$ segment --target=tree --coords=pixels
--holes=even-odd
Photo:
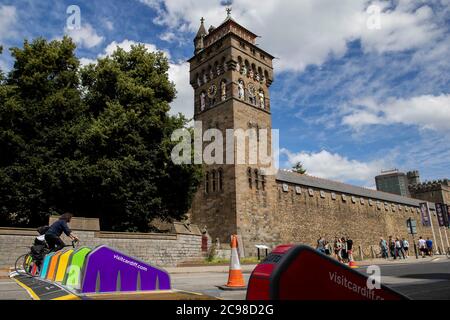
[[[300,174],[306,174],[306,169],[304,169],[303,164],[301,162],[297,162],[292,168],[293,171]]]
[[[30,44],[26,41],[23,49],[13,48],[12,53],[16,61],[2,89],[0,112],[0,128],[9,135],[0,137],[0,150],[9,155],[0,165],[0,201],[1,223],[12,225],[36,225],[44,222],[50,213],[69,211],[81,216],[100,217],[103,230],[149,231],[149,221],[156,217],[164,219],[180,219],[188,210],[201,177],[201,169],[193,165],[178,166],[171,163],[170,154],[174,143],[169,140],[173,130],[185,127],[188,121],[181,116],[172,116],[168,114],[170,102],[174,99],[176,92],[174,85],[168,79],[168,61],[162,53],[147,52],[143,46],[134,46],[129,53],[119,49],[111,55],[80,70],[78,59],[74,56],[75,45],[68,37],[60,41],[47,42],[40,38]]]

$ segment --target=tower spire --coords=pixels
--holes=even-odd
[[[204,48],[203,39],[207,34],[204,24],[205,19],[202,17],[200,20],[201,24],[194,40],[195,49],[195,53],[199,52],[200,51]]]

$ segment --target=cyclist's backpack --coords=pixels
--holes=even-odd
[[[44,235],[49,229],[51,227],[47,226],[42,226],[38,228],[37,229],[37,230],[40,235]]]
[[[45,237],[46,236],[42,235],[35,238],[33,246],[30,249],[30,253],[33,259],[38,262],[43,260],[48,251],[47,248],[47,244],[45,240]]]

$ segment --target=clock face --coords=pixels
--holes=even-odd
[[[208,90],[208,97],[211,98],[215,97],[215,96],[217,92],[217,86],[215,85],[211,85]]]

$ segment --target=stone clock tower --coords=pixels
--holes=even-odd
[[[256,141],[263,141],[262,132],[267,129],[268,149],[266,154],[271,155],[271,120],[269,90],[273,77],[272,56],[256,45],[256,35],[232,19],[228,10],[228,16],[220,26],[206,29],[202,17],[200,27],[194,40],[195,54],[190,60],[190,82],[195,92],[195,105],[194,120],[200,122],[204,134],[207,129],[217,129],[222,133],[224,150],[223,163],[203,164],[204,180],[194,199],[191,212],[192,222],[203,228],[205,225],[214,242],[218,237],[220,242],[228,245],[231,234],[237,234],[241,237],[247,254],[252,254],[254,244],[275,242],[278,237],[277,232],[271,226],[274,218],[273,205],[277,192],[274,173],[268,174],[260,160],[249,161],[249,138],[245,143],[245,163],[236,159],[238,142],[226,142],[226,130],[245,130],[249,135],[256,134]],[[234,148],[234,162],[226,161],[226,147],[227,143]],[[203,142],[204,148],[212,142]]]

